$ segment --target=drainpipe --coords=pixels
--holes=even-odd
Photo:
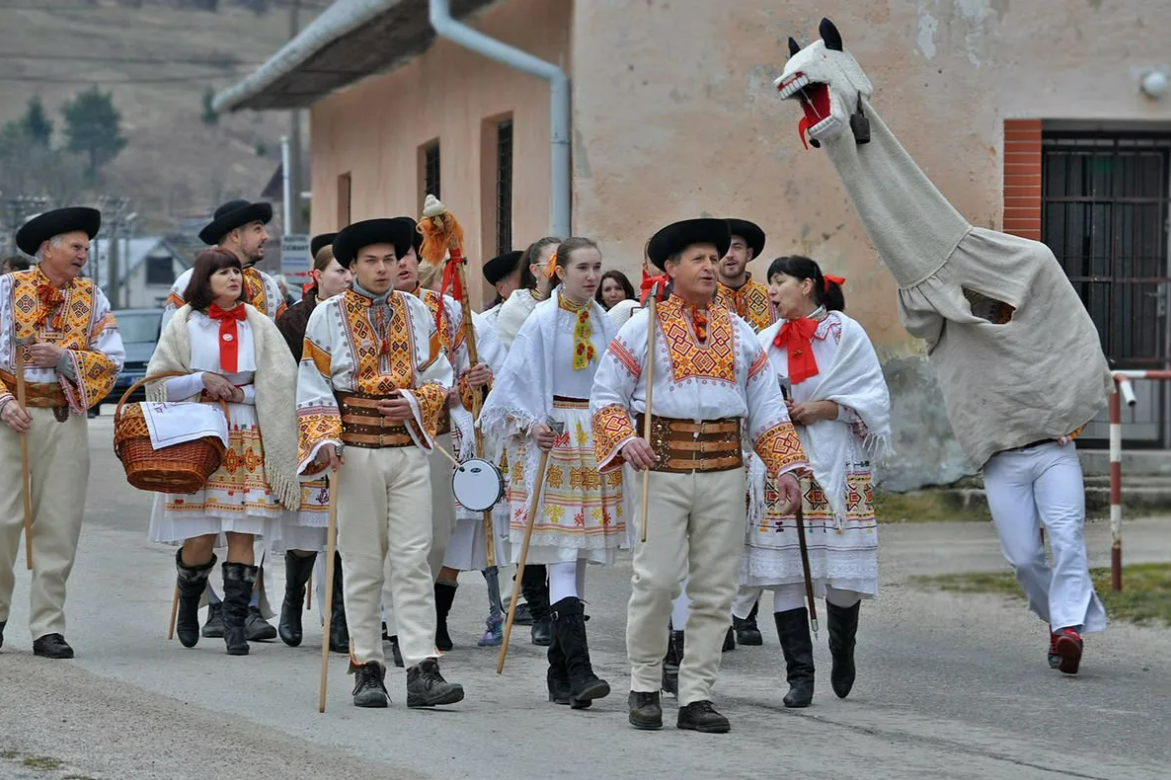
[[[429,0],[430,22],[437,35],[507,66],[548,81],[550,85],[551,119],[551,235],[565,237],[571,236],[570,100],[569,79],[560,68],[484,34],[454,19],[450,12],[450,0]]]

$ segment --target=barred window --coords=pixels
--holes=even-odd
[[[441,199],[440,184],[440,147],[437,141],[424,150],[424,195],[429,194],[434,195],[437,199]]]
[[[497,129],[496,235],[497,239],[496,254],[500,255],[512,250],[512,225],[513,123],[510,119],[499,123]]]

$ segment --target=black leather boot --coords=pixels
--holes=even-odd
[[[854,657],[855,639],[857,631],[861,601],[848,608],[839,607],[827,602],[829,643],[832,658],[831,685],[836,695],[843,699],[847,697],[851,690],[855,680],[856,673]]]
[[[349,636],[344,605],[344,581],[341,554],[335,552],[334,580],[329,642],[330,651],[349,655]]]
[[[207,619],[201,632],[202,638],[222,638],[224,634],[223,618],[222,611],[222,600],[221,602],[209,603]]]
[[[759,601],[753,607],[747,618],[741,619],[733,616],[733,624],[735,631],[735,640],[737,644],[747,646],[762,646],[763,638],[757,624]]]
[[[565,653],[555,631],[547,652],[549,667],[547,671],[547,685],[550,702],[561,705],[571,705],[571,689]],[[592,703],[587,701],[580,708],[584,708]]]
[[[301,645],[303,636],[302,613],[305,601],[305,589],[314,567],[317,553],[314,552],[307,556],[299,556],[290,551],[285,553],[286,585],[278,627],[279,636],[286,645],[293,647]]]
[[[240,563],[226,562],[222,566],[224,581],[223,616],[224,626],[224,638],[228,654],[237,656],[248,655],[249,647],[246,637],[246,622],[249,612],[249,604],[259,567]]]
[[[641,692],[631,691],[628,696],[628,720],[631,725],[640,730],[656,730],[662,728],[662,713],[660,696],[659,692]]]
[[[722,648],[722,652],[727,652],[735,650],[736,646],[736,638],[733,626],[729,626],[726,632]]]
[[[677,719],[677,728],[684,730],[694,730],[704,733],[727,733],[730,729],[729,720],[715,709],[711,701],[701,700],[684,706],[679,709]]]
[[[684,631],[678,631],[671,629],[669,633],[668,649],[663,662],[663,690],[674,696],[678,697],[678,684],[679,668],[683,659],[685,636]]]
[[[457,583],[436,581],[434,585],[434,593],[436,609],[436,627],[435,644],[437,649],[444,652],[450,651],[454,646],[448,631],[447,620],[458,587]]]
[[[539,646],[549,646],[552,641],[552,629],[549,616],[549,596],[546,567],[542,565],[526,566],[522,579],[522,591],[532,617],[531,632],[532,644]]]
[[[812,700],[814,689],[814,668],[812,642],[810,633],[807,608],[803,607],[773,614],[786,664],[787,681],[790,687],[783,700],[784,706],[792,708],[808,707]]]
[[[464,699],[464,690],[460,684],[447,682],[442,676],[436,659],[430,658],[407,670],[408,708],[419,708],[458,703]]]
[[[355,676],[355,686],[352,693],[354,705],[358,707],[371,708],[385,708],[389,706],[390,700],[384,681],[386,672],[385,667],[373,661],[363,665],[355,667],[351,666]]]
[[[564,656],[570,687],[570,703],[573,709],[585,709],[592,700],[602,698],[609,694],[610,688],[607,682],[598,678],[593,672],[587,642],[583,601],[575,597],[567,597],[551,607],[554,642],[559,644]]]
[[[175,632],[184,647],[190,648],[196,645],[200,636],[200,628],[198,612],[200,600],[205,589],[209,575],[217,561],[214,553],[209,562],[201,566],[188,566],[182,562],[182,547],[176,553],[177,584],[179,595]]]
[[[7,620],[3,621],[0,621],[0,648],[4,647],[3,646],[4,638],[4,631],[6,627]]]

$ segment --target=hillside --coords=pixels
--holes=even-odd
[[[244,113],[221,117],[213,126],[202,121],[204,91],[226,87],[241,78],[286,42],[289,32],[288,0],[169,0],[0,0],[0,124],[19,118],[31,97],[39,94],[54,125],[54,145],[64,144],[61,105],[92,84],[112,93],[128,144],[104,172],[98,187],[81,192],[83,202],[101,195],[130,197],[139,216],[138,231],[163,231],[178,225],[185,216],[203,212],[229,196],[257,197],[280,162],[280,136],[288,131],[287,113]],[[301,0],[300,21],[303,27],[328,3],[323,0]],[[2,192],[3,201],[20,193]],[[199,8],[219,5],[215,13]],[[242,6],[269,9],[258,13]]]

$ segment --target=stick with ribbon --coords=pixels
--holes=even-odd
[[[423,214],[417,228],[424,238],[420,251],[420,260],[435,265],[446,262],[440,293],[442,297],[450,287],[453,296],[461,303],[463,333],[468,352],[469,364],[473,367],[479,363],[479,359],[470,305],[466,291],[467,287],[465,261],[462,252],[463,228],[444,204],[433,195],[428,194],[425,200]],[[490,510],[483,513],[483,528],[486,552],[486,562],[488,569],[496,565],[493,538],[494,528]],[[472,413],[473,421],[478,421],[483,400],[482,388],[472,388]],[[483,457],[484,450],[482,430],[475,425],[475,457]],[[437,327],[442,329],[442,316],[444,309],[441,301],[437,316]]]

